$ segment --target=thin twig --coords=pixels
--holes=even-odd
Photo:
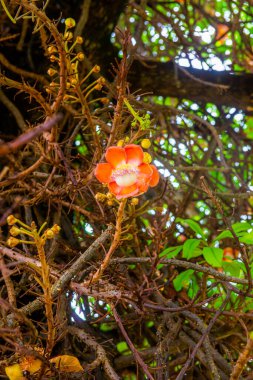
[[[149,371],[148,368],[147,364],[145,363],[138,352],[134,346],[127,333],[117,312],[115,307],[112,307],[114,317],[120,329],[122,334],[126,340],[126,341],[134,356],[137,362],[141,367],[143,371],[146,375],[149,380],[154,380],[154,378]]]

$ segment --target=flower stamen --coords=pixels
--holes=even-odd
[[[132,165],[128,164],[124,164],[120,165],[114,170],[112,174],[111,179],[116,182],[118,186],[122,186],[122,187],[126,186],[130,186],[134,184],[136,182],[138,175],[139,172],[137,168]]]

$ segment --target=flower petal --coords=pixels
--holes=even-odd
[[[118,195],[116,196],[117,198],[118,199],[131,197],[139,194],[140,193],[139,188],[137,184],[133,184],[133,185],[125,187],[123,187]]]
[[[109,183],[110,181],[111,176],[112,172],[112,167],[110,164],[106,163],[101,163],[97,164],[94,174],[99,181],[103,183]]]
[[[138,183],[139,191],[141,194],[146,192],[148,189],[149,185],[146,183],[140,183],[139,185]]]
[[[116,196],[119,194],[122,189],[122,187],[116,184],[118,183],[115,182],[111,182],[111,184],[110,182],[108,186],[110,191],[110,192]]]
[[[139,172],[137,182],[138,188],[139,186],[140,193],[143,193],[147,191],[152,177],[153,171],[153,170],[149,164],[145,164],[145,163],[138,167]]]
[[[151,187],[155,187],[158,183],[160,178],[160,175],[157,169],[154,165],[150,165],[150,166],[153,170],[153,173],[149,184]]]
[[[116,197],[117,199],[126,198],[139,194],[139,189],[137,185],[138,184],[130,185],[132,186],[122,187],[117,185],[116,182],[112,182],[108,185],[111,193],[113,193]]]
[[[151,177],[153,173],[153,168],[148,164],[145,163],[141,164],[138,168],[139,172],[139,176],[143,177],[147,179]]]
[[[130,164],[137,166],[141,165],[143,162],[143,152],[142,148],[138,145],[132,144],[128,144],[130,145],[126,145],[124,149],[125,149],[126,154],[127,158],[127,163]]]
[[[112,146],[107,149],[105,156],[107,162],[108,162],[115,168],[118,166],[126,163],[126,154],[125,149],[120,147]]]

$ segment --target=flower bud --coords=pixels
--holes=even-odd
[[[97,84],[94,86],[94,90],[95,89],[99,91],[102,89],[102,85],[101,84]]]
[[[81,36],[77,36],[76,39],[76,43],[78,44],[82,44],[83,42],[83,38]]]
[[[124,140],[122,139],[118,141],[117,144],[118,147],[122,147],[124,144]]]
[[[71,78],[70,81],[72,85],[76,85],[77,83],[78,82],[76,78]]]
[[[106,199],[107,199],[106,195],[102,193],[98,193],[95,195],[95,199],[100,202],[102,202]]]
[[[49,58],[50,61],[53,62],[57,61],[58,59],[55,55],[51,55]]]
[[[76,57],[78,61],[83,61],[85,57],[85,55],[81,52],[79,52]]]
[[[147,164],[151,163],[152,159],[152,157],[149,153],[145,152],[144,151],[143,162]]]
[[[63,37],[65,39],[63,40],[70,41],[73,39],[73,33],[69,31],[67,31],[64,35]]]
[[[14,217],[14,215],[10,215],[7,217],[7,221],[8,225],[13,225],[18,221],[17,218]]]
[[[141,144],[142,148],[147,149],[149,149],[151,145],[151,141],[148,139],[143,139],[141,142]]]
[[[99,65],[95,65],[92,70],[93,70],[94,73],[99,73],[100,71],[100,66]]]
[[[52,82],[48,85],[51,87],[58,87],[58,84],[56,82]]]
[[[65,19],[65,24],[68,29],[70,29],[74,27],[75,27],[76,23],[74,19],[72,18],[69,18]]]
[[[135,206],[138,205],[139,201],[139,199],[135,197],[136,198],[132,198],[131,203],[131,204]]]
[[[58,234],[59,233],[61,229],[59,225],[55,224],[54,225],[51,229],[55,234]]]
[[[106,195],[106,196],[108,200],[112,200],[114,197],[112,193],[108,192]]]
[[[57,52],[57,48],[54,46],[52,45],[48,47],[47,50],[49,54],[52,54]]]
[[[108,200],[107,203],[108,206],[113,206],[114,202],[112,200]]]
[[[23,232],[18,228],[19,227],[14,226],[10,229],[10,233],[12,236],[16,236],[20,234],[21,233]]]
[[[48,75],[51,76],[55,75],[57,72],[55,69],[51,68],[50,67],[47,71]]]
[[[53,229],[47,229],[44,233],[44,237],[48,239],[53,239],[55,235],[55,233],[51,230]]]
[[[104,77],[100,77],[98,80],[98,82],[100,85],[104,85],[106,82],[106,81]]]
[[[13,247],[14,247],[19,244],[20,241],[14,237],[10,237],[7,241],[7,245],[12,248]]]

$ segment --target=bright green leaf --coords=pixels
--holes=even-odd
[[[201,241],[202,240],[196,239],[190,239],[186,240],[183,246],[183,258],[190,259],[197,256],[195,256],[195,251],[196,249],[199,245]],[[199,254],[196,255],[199,256]]]
[[[161,252],[159,256],[162,257],[166,256],[167,259],[173,258],[179,253],[180,253],[183,247],[183,245],[181,245],[179,246],[166,248],[165,250]]]
[[[233,238],[233,236],[231,232],[227,230],[223,231],[214,239],[214,243],[215,241],[219,241],[226,238]]]
[[[117,345],[117,349],[119,353],[124,353],[122,352],[126,353],[126,351],[130,351],[129,350],[128,346],[126,342],[122,341],[123,342],[119,342]]]
[[[224,270],[225,273],[228,273],[233,276],[238,277],[239,277],[241,269],[240,264],[238,262],[234,261],[232,263],[232,261],[230,262],[222,262],[222,266]]]
[[[208,264],[215,267],[220,267],[222,266],[223,250],[223,249],[212,247],[205,247],[203,250],[203,255]]]
[[[248,244],[252,245],[253,243],[253,231],[251,232],[246,234],[241,237],[239,237],[239,241],[242,243]]]
[[[250,229],[252,228],[250,224],[246,222],[237,222],[239,223],[234,223],[232,226],[233,229],[236,235],[239,236],[242,234],[240,233],[246,232]]]

